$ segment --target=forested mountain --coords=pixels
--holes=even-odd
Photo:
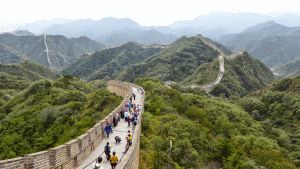
[[[145,60],[141,63],[137,64],[130,68],[125,71],[122,75],[121,79],[128,79],[132,80],[139,77],[149,77],[158,79],[164,81],[173,81],[180,82],[185,78],[193,73],[201,64],[213,61],[213,59],[216,59],[219,53],[204,43],[200,38],[196,37],[186,38],[188,37],[183,37],[178,40],[166,48],[160,53],[149,58]]]
[[[6,65],[0,64],[0,97],[9,97],[13,96],[30,85],[32,82],[44,79],[55,79],[59,77],[59,75],[47,68],[43,66],[37,65],[33,63],[27,61],[21,63],[17,65]],[[0,105],[2,104],[1,99],[3,98],[0,98]]]
[[[5,45],[1,45],[0,43],[0,64],[10,64],[19,63],[25,58],[26,58],[25,54],[24,54],[13,48],[9,47]]]
[[[193,37],[182,37],[175,42],[167,46],[159,48],[158,46],[147,47],[131,43],[115,48],[110,48],[81,59],[63,71],[64,74],[75,76],[89,80],[102,79],[116,79],[134,81],[135,78],[146,77],[162,80],[160,81],[172,81],[184,86],[191,86],[192,84],[203,85],[213,82],[217,77],[219,70],[219,63],[217,59],[219,52],[202,41],[204,37],[198,36]],[[234,96],[240,97],[263,87],[272,81],[274,77],[271,71],[259,61],[253,58],[246,53],[243,53],[237,56],[225,58],[225,73],[220,85],[211,93],[217,96],[224,95],[227,97]],[[230,51],[219,44],[215,44],[221,51],[227,55],[231,55]],[[210,43],[216,43],[207,39]]]
[[[28,84],[23,84],[24,89],[12,96],[10,94],[12,90],[20,90],[21,82],[26,80],[25,78],[33,78],[34,73],[27,71],[21,66],[11,65],[11,68],[1,68],[0,73],[1,82],[0,89],[0,160],[4,159],[16,157],[31,153],[45,150],[63,144],[85,132],[119,105],[122,99],[102,88],[97,88],[90,84],[75,78],[69,77],[62,77],[53,81],[45,79],[34,82],[27,80]],[[7,75],[8,79],[6,85],[2,86],[4,72],[16,72],[21,69],[23,74],[13,76]],[[31,70],[37,69],[29,65],[24,66]],[[9,84],[10,90],[6,90]],[[25,76],[29,73],[29,77]]]
[[[257,90],[261,89],[272,82],[274,78],[273,74],[270,69],[263,64],[259,60],[255,59],[246,52],[244,52],[239,54],[232,58],[225,59],[225,72],[221,83],[216,86],[211,92],[212,95],[218,96],[222,95],[226,97],[232,97],[230,96],[236,97],[234,96],[242,97],[248,94]],[[201,73],[203,74],[207,73],[208,74],[217,70],[210,70],[210,72],[206,71]],[[213,66],[214,68],[219,67]]]
[[[107,49],[85,58],[79,60],[68,68],[63,71],[64,74],[68,74],[91,80],[99,78],[117,78],[121,79],[132,80],[135,78],[144,76],[156,78],[165,81],[170,80],[179,81],[192,73],[202,63],[210,62],[218,56],[218,52],[209,47],[202,42],[200,38],[194,37],[191,38],[183,37],[167,47],[151,46],[148,47],[131,43],[126,44],[120,47]]]
[[[278,24],[274,22],[266,22],[249,28],[242,32],[238,34],[233,34],[224,36],[220,41],[223,45],[227,47],[231,50],[236,51],[246,50],[252,55],[260,60],[271,68],[273,68],[284,65],[297,59],[300,55],[300,27],[289,27]]]
[[[92,55],[81,59],[76,62],[69,67],[65,69],[62,73],[78,77],[89,80],[104,79],[111,79],[115,78],[124,70],[132,66],[137,63],[141,62],[147,58],[155,54],[159,53],[162,49],[161,47],[149,47],[145,46],[132,42],[130,42],[119,47],[113,48],[108,48],[96,53]]]
[[[240,107],[221,99],[211,98],[201,94],[189,93],[185,93],[179,90],[169,89],[162,82],[146,79],[140,79],[135,82],[146,90],[147,96],[143,117],[139,168],[143,169],[154,168],[165,168],[169,167],[174,168],[222,168],[226,169],[237,168],[245,169],[252,168],[285,169],[297,169],[296,164],[299,168],[299,153],[295,146],[298,145],[299,134],[293,133],[291,139],[285,133],[273,126],[266,126],[273,123],[273,121],[266,120],[264,123],[257,121],[249,114]],[[282,121],[281,117],[290,119],[292,123],[285,122],[286,126],[295,125],[290,131],[299,130],[297,119],[299,108],[294,107],[292,112],[279,111],[285,114],[279,115],[277,120],[274,119],[274,123]],[[169,157],[170,148],[169,143],[172,139],[172,147],[171,160]],[[272,109],[276,109],[276,105],[267,105]],[[283,98],[283,104],[292,104],[295,102],[285,103]],[[267,108],[267,107],[261,104],[261,108]],[[292,114],[288,117],[283,117],[287,114]],[[262,113],[270,113],[263,110]],[[274,99],[274,104],[278,103]]]
[[[191,86],[191,84],[204,85],[213,82],[216,78],[219,72],[219,63],[216,59],[219,53],[209,46],[207,46],[199,37],[194,37],[190,38],[182,38],[166,48],[160,54],[155,55],[136,65],[127,69],[119,78],[123,80],[133,79],[141,77],[149,77],[161,80],[162,81],[173,81],[185,86]],[[253,58],[246,52],[236,56],[225,58],[225,72],[220,84],[217,85],[210,93],[217,96],[225,95],[225,97],[236,96],[240,97],[248,94],[248,93],[262,88],[271,82],[274,78],[272,72],[261,62]],[[218,45],[225,53],[229,54],[231,53],[220,45]]]
[[[75,38],[69,39],[63,36],[46,36],[46,38],[43,36],[29,36],[31,35],[23,36],[17,36],[10,34],[0,34],[0,50],[3,52],[0,52],[0,63],[6,63],[4,64],[13,63],[19,63],[23,60],[27,60],[50,67],[50,64],[53,69],[61,69],[67,66],[72,63],[85,53],[92,53],[96,51],[101,50],[104,46],[100,44],[85,37]],[[49,55],[49,60],[47,57],[46,48],[47,44]]]

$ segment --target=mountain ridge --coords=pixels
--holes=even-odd
[[[217,85],[218,90],[212,90],[214,95],[218,96],[225,91],[226,98],[231,96],[227,93],[232,91],[234,96],[241,97],[247,94],[263,87],[269,83],[274,78],[272,72],[260,62],[249,55],[245,52],[234,57],[228,57],[233,54],[221,45],[215,42],[198,35],[193,37],[182,37],[173,43],[167,46],[155,48],[154,46],[146,47],[150,51],[154,51],[151,53],[145,52],[144,47],[132,42],[116,48],[109,48],[90,56],[84,58],[78,61],[63,71],[63,74],[79,77],[87,80],[106,79],[116,79],[130,81],[134,81],[135,79],[144,77],[157,79],[164,82],[172,81],[184,86],[191,86],[192,84],[201,85],[206,85],[216,80],[219,69],[219,63],[217,60],[221,52],[225,58],[225,67],[224,80],[220,79],[220,85]],[[238,73],[234,72],[238,69]],[[252,89],[251,85],[255,86]]]
[[[48,35],[46,40],[44,36],[17,36],[10,34],[0,34],[0,42],[1,50],[3,51],[0,55],[0,63],[18,63],[23,60],[29,60],[46,66],[50,66],[46,56],[45,50],[46,48],[45,44],[47,44],[49,54],[51,62],[53,62],[53,68],[58,70],[63,68],[68,65],[81,56],[86,53],[92,53],[98,50],[100,50],[105,47],[101,44],[85,37],[82,37],[69,39],[61,35]]]

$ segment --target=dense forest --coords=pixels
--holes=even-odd
[[[239,101],[241,106],[256,120],[260,122],[263,126],[266,131],[267,136],[276,140],[279,145],[284,148],[288,152],[288,156],[296,163],[299,168],[300,164],[300,141],[299,143],[300,135],[300,77],[291,79],[287,78],[273,84],[273,85],[266,89],[248,96]]]
[[[281,144],[274,136],[270,135],[270,129],[264,124],[256,120],[239,106],[217,98],[210,98],[203,94],[186,93],[165,87],[162,83],[156,80],[144,79],[139,79],[136,83],[145,88],[147,94],[147,98],[145,106],[145,112],[143,116],[140,157],[140,169],[153,168],[165,168],[170,165],[174,168],[239,168],[243,169],[247,168],[290,169],[295,169],[299,164],[289,152],[291,150]],[[169,141],[173,140],[173,146],[171,152],[171,159],[169,159]],[[276,118],[281,119],[282,115],[278,114]]]

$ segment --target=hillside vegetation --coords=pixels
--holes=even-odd
[[[255,120],[246,112],[238,106],[219,99],[210,98],[200,94],[182,93],[176,90],[167,88],[160,81],[145,79],[140,79],[136,82],[146,90],[147,96],[143,117],[140,153],[140,169],[153,168],[160,169],[167,168],[169,161],[172,168],[223,168],[225,169],[238,168],[244,169],[249,168],[288,169],[296,169],[295,162],[289,154],[287,149],[271,136],[265,135],[270,131],[259,122]],[[171,139],[173,143],[171,153],[171,159],[169,159],[169,143]]]
[[[260,121],[267,132],[266,131],[266,135],[273,139],[277,141],[279,145],[285,148],[288,152],[288,156],[300,167],[300,122],[299,124],[300,116],[300,77],[292,79],[288,78],[275,83],[266,89],[244,98],[240,101],[240,105],[252,116],[258,121]]]
[[[3,101],[29,86],[32,82],[43,79],[55,79],[59,77],[59,75],[47,68],[43,66],[32,63],[28,61],[19,64],[7,65],[0,64],[0,81],[1,79],[0,88],[0,106],[3,102]]]
[[[40,80],[30,84],[31,85],[13,97],[6,98],[0,105],[0,159],[5,159],[20,156],[31,153],[48,149],[55,146],[61,145],[85,132],[91,127],[108,114],[121,102],[121,98],[109,92],[103,88],[96,88],[85,82],[75,78],[65,76],[53,81],[47,80]]]

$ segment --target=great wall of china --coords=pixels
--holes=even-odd
[[[0,169],[57,169],[72,169],[78,167],[95,149],[103,140],[103,129],[105,124],[107,120],[112,121],[114,114],[120,112],[125,105],[127,100],[131,97],[131,92],[132,88],[140,89],[140,87],[134,84],[124,82],[116,81],[109,81],[107,84],[107,89],[112,92],[119,96],[123,96],[123,100],[120,105],[116,108],[102,120],[96,124],[85,133],[74,139],[64,144],[45,151],[38,152],[36,153],[28,154],[23,157],[14,158],[0,161]],[[140,143],[139,138],[141,131],[141,119],[135,129],[135,136],[133,141],[133,145],[129,149],[117,166],[117,169],[138,169],[139,163],[139,147]],[[142,108],[144,105],[144,98],[141,98]]]

